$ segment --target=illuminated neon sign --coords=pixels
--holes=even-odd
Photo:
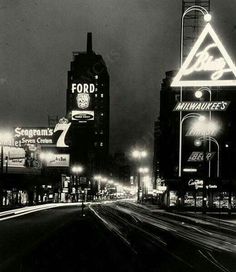
[[[178,102],[173,110],[174,111],[226,111],[230,103],[229,101],[222,101],[206,102],[200,101],[194,102],[186,101],[184,102]]]
[[[81,93],[94,93],[96,89],[94,84],[90,83],[91,84],[83,83],[84,84],[80,83],[72,83],[71,90],[72,93],[76,93],[74,92]]]
[[[20,127],[16,127],[18,128],[14,128],[14,145],[17,147],[29,146],[34,145],[40,144],[43,145],[52,145],[53,143],[53,137],[54,131],[53,133],[53,128],[47,127]]]
[[[217,86],[236,86],[236,68],[234,64],[228,54],[215,32],[209,23],[208,23],[202,32],[199,37],[179,71],[172,82],[171,87],[178,87]],[[209,43],[209,36],[211,40]]]
[[[188,159],[188,162],[200,162],[204,161],[204,152],[199,152],[195,151],[191,153]],[[213,156],[214,158],[215,152],[206,152],[206,160],[208,161],[212,160]]]

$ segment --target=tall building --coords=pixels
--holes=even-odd
[[[235,141],[236,133],[236,123],[234,119],[236,102],[235,87],[221,87],[220,81],[216,87],[209,82],[210,88],[206,87],[207,83],[202,83],[203,87],[196,84],[190,85],[185,85],[182,89],[170,87],[176,73],[175,71],[166,72],[166,76],[163,80],[160,95],[160,113],[159,120],[156,124],[154,159],[154,165],[159,166],[159,173],[160,177],[165,179],[168,189],[165,194],[169,199],[169,204],[178,203],[189,205],[189,200],[195,198],[195,205],[201,206],[203,204],[196,204],[197,200],[207,199],[209,208],[219,204],[220,199],[226,203],[230,207],[232,198],[236,207],[236,175],[234,169],[234,164],[236,156],[236,145]],[[202,30],[202,13],[192,10],[185,17],[183,28],[183,61],[191,48],[190,38],[193,43],[198,37],[197,33]],[[198,4],[202,6],[209,11],[210,5],[210,1],[186,1],[183,1],[183,12],[189,7]],[[212,128],[205,132],[206,126],[198,120],[199,115],[204,115],[207,123]],[[203,72],[192,79],[196,83],[206,76]],[[214,59],[226,59],[226,57],[217,51],[214,54]],[[212,40],[210,35],[204,41],[202,49]],[[186,108],[177,108],[176,105],[185,104]],[[195,26],[196,32],[192,29],[188,36],[187,31]],[[202,90],[201,96],[195,95],[196,91],[200,92]],[[220,43],[214,40],[214,42],[215,48]],[[222,77],[223,81],[228,79],[228,76]],[[157,179],[157,169],[153,176]],[[221,109],[219,105],[228,105]],[[200,105],[209,105],[205,107],[200,108]],[[197,110],[193,105],[199,105]],[[201,143],[198,146],[196,140]],[[182,91],[182,98],[179,96]],[[205,193],[207,197],[203,197]]]
[[[71,165],[79,164],[83,166],[85,170],[85,175],[89,176],[91,174],[103,171],[106,167],[107,163],[109,148],[109,76],[106,65],[101,55],[96,54],[93,50],[92,45],[92,33],[87,33],[87,52],[73,52],[73,60],[70,66],[70,71],[68,71],[67,104],[66,111],[67,117],[71,123],[68,138],[68,143],[70,151],[71,161]]]

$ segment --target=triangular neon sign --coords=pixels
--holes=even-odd
[[[215,32],[209,23],[208,23],[202,32],[199,37],[179,71],[172,82],[171,87],[186,87],[219,86],[236,86],[236,68],[234,64],[225,49]],[[210,54],[214,53],[215,56]]]

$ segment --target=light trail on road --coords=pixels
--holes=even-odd
[[[131,237],[134,235],[141,240],[143,244],[151,244],[158,248],[157,252],[163,251],[176,261],[181,263],[185,268],[190,270],[203,266],[206,270],[201,271],[222,271],[224,272],[235,271],[236,267],[236,227],[231,224],[224,223],[221,230],[214,220],[195,219],[187,216],[162,212],[160,213],[152,211],[146,207],[129,202],[124,202],[115,202],[90,206],[90,208],[106,225],[109,229],[115,231],[133,249],[140,251],[136,247],[137,241]],[[228,258],[230,261],[227,267]]]

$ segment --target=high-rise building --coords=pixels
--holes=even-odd
[[[87,52],[73,52],[73,58],[68,75],[67,100],[67,107],[66,109],[67,117],[71,123],[68,138],[68,143],[70,151],[71,161],[71,165],[80,164],[84,167],[85,173],[88,176],[94,173],[104,171],[107,163],[109,148],[109,76],[106,65],[101,55],[96,54],[92,48],[92,33],[87,33]]]

